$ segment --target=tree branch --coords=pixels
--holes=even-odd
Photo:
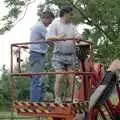
[[[22,17],[18,19],[14,25],[14,26],[24,18],[27,12],[28,8],[29,5],[37,1],[35,0],[31,1],[27,0],[30,2],[26,2],[24,9],[25,9]]]
[[[11,16],[9,12],[6,16],[3,16],[4,20],[6,23],[3,27],[0,28],[0,34],[4,34],[6,30],[7,31],[8,31],[13,27],[24,18],[27,12],[28,8],[29,5],[37,1],[35,0],[26,0],[24,3],[24,7],[22,11],[23,12],[20,11],[21,7],[22,9],[23,3],[22,6],[17,7],[17,6],[13,1],[12,5],[14,5],[16,9],[17,8],[20,12],[21,13],[23,13],[22,17],[18,18],[20,17],[18,17],[19,15],[17,12],[15,17],[14,14],[12,15]]]
[[[89,25],[93,24],[95,26],[107,37],[111,42],[112,40],[112,38],[107,34],[108,33],[104,31],[99,25],[95,23],[91,20],[89,20],[89,18],[83,13],[81,9],[75,6],[72,2],[68,0],[68,1],[74,8],[78,10],[83,17],[84,18],[88,21]]]
[[[27,6],[23,9],[25,9],[24,12],[23,16],[16,21],[13,26],[17,25],[25,16],[27,12],[28,8],[28,6]]]

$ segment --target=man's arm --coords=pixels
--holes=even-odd
[[[74,28],[73,33],[74,31],[74,37],[79,39],[83,39],[83,37],[78,31],[75,25],[74,24],[73,30]]]
[[[32,28],[31,31],[30,40],[33,42],[40,41],[41,39],[45,39],[46,32],[44,28],[41,27],[43,26],[36,26]]]

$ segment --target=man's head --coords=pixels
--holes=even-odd
[[[42,21],[46,27],[47,26],[50,24],[51,24],[51,23],[54,18],[55,17],[53,13],[49,11],[44,11],[46,12],[43,12],[40,16],[42,20]]]
[[[67,7],[63,7],[60,11],[60,15],[59,16],[64,19],[65,22],[71,22],[71,19],[73,15],[73,11],[72,7],[66,6]]]

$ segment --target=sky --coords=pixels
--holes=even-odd
[[[36,23],[38,18],[36,14],[37,12],[37,5],[38,5],[40,1],[36,0],[36,2],[31,4],[29,7],[25,16],[24,19],[23,19],[15,26],[10,31],[5,33],[4,35],[0,35],[0,69],[4,64],[9,70],[10,66],[10,46],[13,42],[14,43],[29,42],[30,30],[31,27]],[[6,14],[6,8],[4,7],[3,0],[0,0],[0,16],[4,14],[5,12]],[[81,33],[82,33],[83,29],[86,26],[81,26],[78,28]]]
[[[34,2],[36,3],[32,3],[29,7],[25,16],[24,19],[23,19],[18,23],[17,24],[17,25],[8,32],[7,31],[4,35],[0,35],[0,69],[4,64],[8,67],[6,68],[10,68],[10,45],[13,43],[28,42],[29,40],[30,28],[33,27],[31,26],[37,22],[37,17],[36,15],[38,2]],[[1,2],[1,0],[0,1],[0,12],[1,10],[0,15],[1,15],[6,12],[6,9],[4,7],[3,2]]]

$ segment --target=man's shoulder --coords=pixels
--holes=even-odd
[[[59,23],[60,23],[60,18],[57,18],[53,20],[52,24],[56,24],[55,25]]]
[[[44,25],[42,24],[44,23],[37,23],[31,27],[31,31],[37,31],[45,29]]]

